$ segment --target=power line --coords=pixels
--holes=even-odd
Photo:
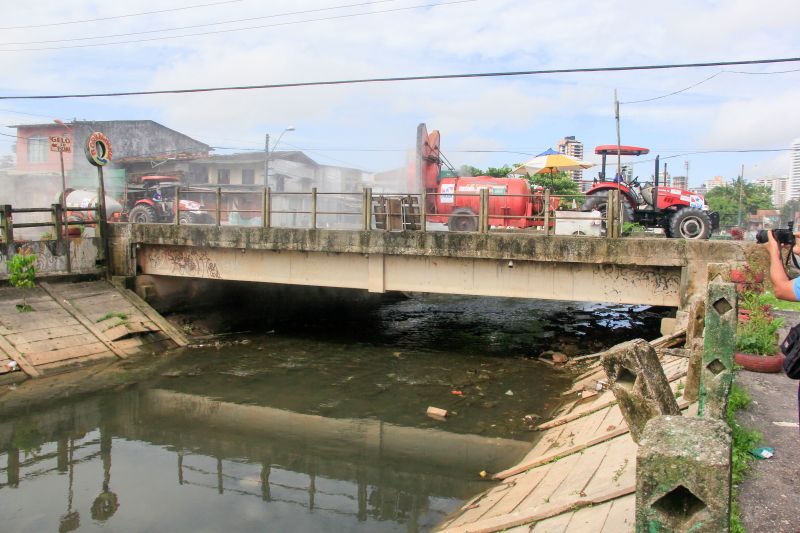
[[[244,0],[226,0],[210,3],[193,5],[182,7],[134,13],[122,15],[102,17],[90,19],[85,19],[33,25],[10,26],[0,27],[0,30],[27,29],[77,24],[134,17],[146,15],[156,14],[186,10],[240,2]]]
[[[700,68],[720,66],[764,64],[800,62],[800,57],[784,58],[712,62],[627,66],[574,68],[568,69],[543,69],[537,70],[450,74],[388,77],[285,83],[255,85],[145,91],[128,91],[120,92],[50,95],[28,95],[0,96],[0,100],[49,99],[136,96],[169,94],[178,94],[287,88],[397,82],[408,81],[425,81],[434,80],[523,76],[530,75],[634,71],[686,68]]]
[[[690,151],[684,153],[661,157],[658,159],[662,160],[688,156],[691,155],[697,155],[721,153],[764,153],[785,152],[792,151],[794,148],[776,148],[772,149],[733,149],[711,150]],[[626,164],[636,165],[655,161],[655,158],[633,161]]]
[[[9,46],[81,41],[139,35],[191,29],[229,24],[304,14],[328,11],[398,1],[396,0],[371,0],[364,2],[334,6],[324,8],[312,9],[274,14],[262,16],[227,20],[209,23],[133,32],[85,37],[36,41],[10,42],[0,43],[0,46]],[[253,28],[239,28],[226,31],[240,31]],[[102,45],[102,43],[98,43],[97,46]],[[191,34],[194,35],[203,35],[201,34]]]
[[[706,78],[701,81],[689,86],[673,92],[659,96],[654,97],[640,100],[624,102],[620,102],[620,105],[634,104],[648,102],[665,98],[682,93],[700,85],[724,73],[722,70]]]
[[[164,40],[171,40],[189,37],[212,35],[251,30],[288,26],[312,22],[326,21],[405,11],[424,8],[444,6],[476,2],[481,0],[454,0],[447,2],[442,2],[395,8],[390,9],[357,13],[285,22],[263,25],[250,26],[246,27],[184,34],[180,35],[145,38],[121,41],[86,44],[54,46],[30,48],[2,49],[0,52],[13,52],[59,50],[79,48],[104,47],[114,45],[148,42]]]
[[[781,74],[795,72],[800,72],[800,69],[795,69],[779,71],[761,72],[733,71],[724,70],[724,69],[694,84],[676,91],[659,96],[651,98],[633,101],[624,102],[620,102],[621,105],[642,103],[662,99],[671,96],[676,95],[698,86],[722,74],[762,75],[768,75]]]

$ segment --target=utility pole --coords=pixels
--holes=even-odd
[[[739,192],[738,215],[738,220],[737,225],[741,227],[742,219],[742,206],[743,196],[744,174],[744,163],[741,166],[741,173],[739,179]]]
[[[671,185],[668,181],[668,176],[667,169],[668,163],[665,162],[664,167],[664,178],[663,183],[664,181],[664,186],[671,186]]]
[[[617,184],[617,205],[615,206],[616,212],[622,218],[621,182],[622,178],[621,165],[621,144],[620,123],[619,102],[617,92],[617,88],[614,91],[614,108],[616,125],[617,145],[617,174],[616,178]],[[621,231],[621,218],[613,224]],[[619,237],[620,231],[616,231],[612,236],[615,237]]]
[[[685,162],[685,171],[687,188],[688,188],[689,180],[689,162],[687,159]]]
[[[269,150],[270,136],[268,132],[265,136],[265,156],[264,171],[265,175],[264,180],[264,187],[269,187],[268,175],[269,177]]]

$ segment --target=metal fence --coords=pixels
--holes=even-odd
[[[592,234],[581,229],[581,223],[597,226],[597,235],[618,237],[622,231],[619,192],[610,190],[603,211],[585,212],[579,210],[585,199],[584,194],[556,195],[547,189],[537,190],[531,195],[495,194],[485,188],[469,193],[388,193],[374,194],[370,187],[356,193],[321,192],[315,187],[308,192],[274,192],[268,186],[259,191],[226,190],[222,187],[187,188],[178,186],[172,223],[176,225],[197,224],[272,227],[324,228],[399,231],[460,231],[484,233],[512,228],[534,230],[543,234]],[[569,221],[575,222],[573,231],[559,232],[557,226]],[[514,202],[528,206],[523,214],[512,206]],[[199,204],[191,209],[181,204],[189,200]],[[438,208],[446,204],[453,205],[442,213]]]

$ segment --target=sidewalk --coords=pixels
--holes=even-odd
[[[762,445],[775,448],[774,458],[754,461],[746,478],[739,488],[738,498],[741,510],[742,521],[749,533],[794,533],[800,531],[800,433],[797,427],[781,427],[774,422],[798,423],[798,382],[787,378],[783,373],[773,374],[761,374],[742,370],[737,373],[736,382],[747,391],[753,401],[749,407],[737,413],[737,420],[746,427],[760,432],[763,436]],[[786,326],[781,333],[781,339],[789,328],[800,321],[800,313],[779,312],[785,318]]]

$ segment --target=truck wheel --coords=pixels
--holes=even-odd
[[[146,204],[140,204],[133,207],[130,212],[128,218],[131,223],[154,223],[159,222],[157,212],[153,207]]]
[[[195,216],[193,215],[195,214],[182,212],[179,217],[181,226],[182,225],[189,224],[196,224],[197,222]]]
[[[603,233],[605,233],[606,223],[606,219],[605,221],[608,198],[608,191],[599,191],[588,196],[581,208],[581,211],[591,211],[594,209],[598,210],[602,215],[603,219],[602,223]],[[623,216],[623,223],[633,221],[633,210],[629,203],[624,198],[622,202]]]
[[[454,211],[451,215],[448,224],[449,231],[468,232],[473,232],[477,230],[478,223],[477,218],[471,210],[462,208]]]
[[[697,239],[709,239],[711,231],[711,220],[707,213],[699,209],[687,207],[679,210],[672,215],[670,222],[670,236],[674,238]]]

